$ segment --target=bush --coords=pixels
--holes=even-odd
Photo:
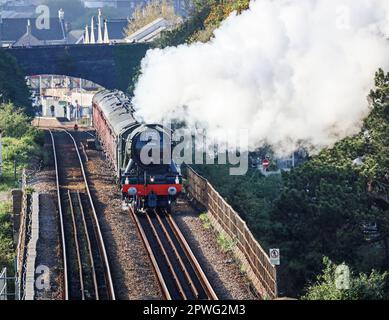
[[[3,131],[2,146],[3,144],[3,173],[0,179],[0,191],[4,191],[18,186],[17,182],[18,174],[22,168],[26,167],[32,157],[42,157],[42,146],[44,142],[44,133],[31,126],[29,117],[20,109],[15,108],[12,104],[2,104],[0,107],[0,127]],[[16,180],[14,176],[14,161],[16,162]]]
[[[35,130],[33,128],[30,124],[28,116],[20,109],[17,109],[13,104],[10,103],[6,104],[0,104],[0,127],[2,130],[4,136],[19,138],[25,135],[32,135]]]
[[[0,205],[0,269],[4,266],[12,270],[12,264],[14,257],[13,240],[11,218],[11,202],[1,202]]]
[[[19,66],[14,58],[8,55],[5,51],[0,48],[0,103],[7,103],[11,101],[24,110],[29,116],[33,116],[33,110],[30,98],[30,92],[25,80],[24,75]]]
[[[306,294],[302,299],[309,300],[380,300],[385,299],[385,289],[388,273],[380,273],[374,270],[369,275],[362,273],[355,275],[351,271],[349,277],[348,290],[345,286],[343,289],[336,285],[337,281],[338,281],[336,273],[337,265],[333,263],[326,257],[324,257],[323,262],[324,266],[322,274],[317,276],[317,282],[308,288]]]

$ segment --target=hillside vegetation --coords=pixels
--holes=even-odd
[[[163,18],[169,22],[173,25],[178,23],[181,19],[175,12],[173,4],[170,0],[154,0],[143,6],[138,6],[134,11],[125,30],[126,35],[129,36],[138,30],[142,28],[148,24],[159,18]]]
[[[323,255],[338,263],[344,262],[358,271],[370,272],[374,268],[380,270],[387,270],[389,266],[389,249],[388,245],[389,219],[388,202],[389,168],[388,150],[389,142],[389,75],[380,70],[376,76],[376,88],[370,95],[372,102],[370,115],[366,118],[359,134],[342,140],[333,147],[325,150],[300,167],[283,175],[284,186],[280,195],[274,203],[270,217],[273,223],[271,243],[283,249],[284,265],[281,269],[281,278],[288,292],[300,292],[307,280],[311,280],[319,272]]]
[[[5,103],[12,102],[20,108],[28,115],[33,116],[33,111],[31,105],[30,97],[30,93],[25,81],[24,76],[20,68],[14,58],[9,56],[4,50],[0,49],[0,103]]]
[[[212,36],[214,30],[219,27],[222,21],[226,18],[235,10],[238,14],[249,7],[250,0],[194,0],[194,10],[191,16],[182,24],[174,30],[165,32],[161,38],[155,42],[157,46],[162,48],[168,46],[174,46],[185,43],[192,43],[197,41],[204,42],[208,41]]]
[[[0,192],[8,192],[13,188],[19,188],[19,183],[21,170],[26,167],[33,158],[42,157],[42,152],[43,136],[41,132],[32,127],[30,123],[33,112],[30,99],[30,93],[25,81],[24,77],[17,63],[2,50],[0,50],[0,128],[2,132],[2,174],[0,177]],[[11,203],[7,201],[0,201],[0,270],[4,267],[8,267],[8,274],[11,276],[14,264],[14,252]]]

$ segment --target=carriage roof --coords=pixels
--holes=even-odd
[[[133,115],[134,110],[128,97],[122,92],[118,90],[102,90],[95,94],[93,98],[93,103],[99,107],[105,118],[108,122],[111,128],[114,132],[116,136],[121,134],[134,124],[137,123]]]

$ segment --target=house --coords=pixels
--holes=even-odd
[[[86,8],[99,8],[108,7],[115,8],[132,9],[148,2],[150,0],[83,0],[84,6]]]
[[[3,18],[0,12],[0,46],[5,47],[14,46],[12,47],[25,46],[51,45],[64,44],[80,43],[80,38],[84,37],[82,31],[78,33],[71,30],[70,24],[65,21],[64,11],[62,9],[58,11],[58,16],[49,18],[47,27],[39,24],[42,22],[33,17],[13,18]]]

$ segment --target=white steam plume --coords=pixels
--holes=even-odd
[[[150,50],[142,62],[142,74],[136,87],[133,101],[139,116],[149,122],[157,122],[167,118],[185,120],[189,127],[198,124],[202,125],[210,136],[218,136],[218,129],[249,130],[251,148],[268,143],[280,154],[293,151],[299,143],[317,150],[357,131],[362,119],[368,112],[367,96],[374,83],[374,73],[380,67],[389,68],[389,42],[386,37],[389,33],[389,0],[259,0],[251,2],[250,9],[237,16],[234,12],[214,33],[214,38],[209,42]]]

